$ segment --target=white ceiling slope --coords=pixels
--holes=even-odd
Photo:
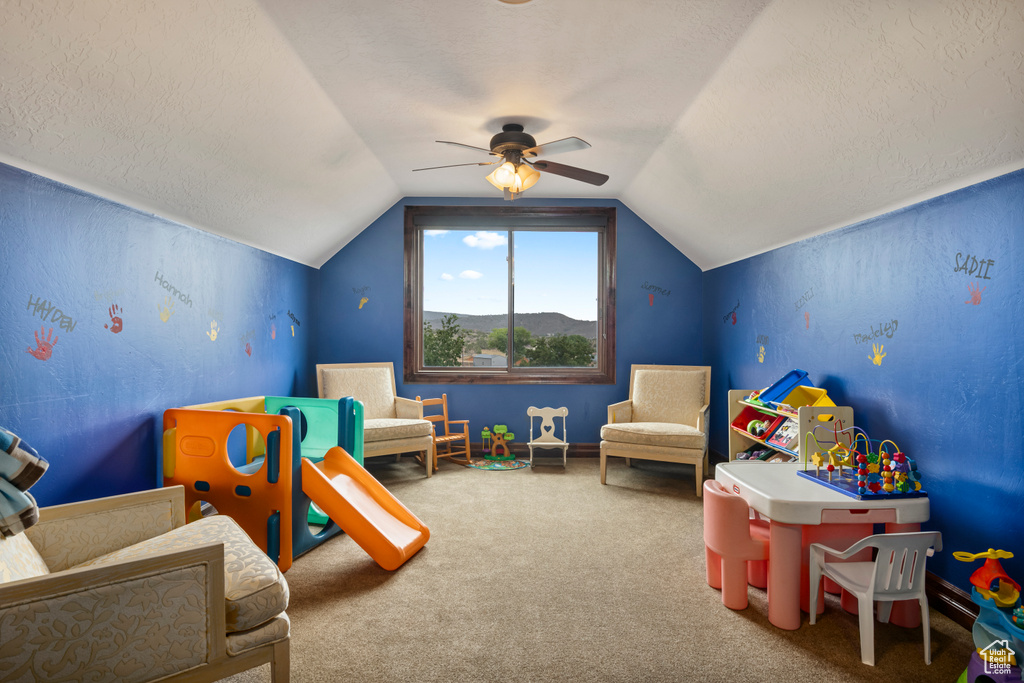
[[[1008,0],[539,0],[511,6],[495,0],[224,0],[196,3],[143,3],[136,0],[68,0],[58,3],[0,1],[0,160],[312,266],[319,266],[402,196],[498,196],[483,177],[490,169],[474,166],[417,172],[413,168],[487,160],[484,154],[433,142],[451,140],[484,147],[504,122],[522,122],[540,143],[574,135],[589,141],[594,148],[550,158],[610,175],[600,188],[545,174],[528,197],[618,197],[702,268],[711,268],[1024,166],[1024,1]]]

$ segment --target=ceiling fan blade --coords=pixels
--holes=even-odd
[[[589,143],[577,137],[566,138],[546,143],[522,151],[523,156],[532,157],[543,156],[586,149],[592,146]]]
[[[531,163],[532,167],[537,170],[543,172],[561,176],[599,186],[604,184],[609,178],[607,175],[579,168],[552,162],[538,160]]]
[[[490,149],[483,148],[479,147],[456,142],[449,141],[445,141],[437,140],[437,143],[453,145],[484,152],[484,153],[489,154],[493,154]]]
[[[413,169],[413,171],[433,170],[438,169],[455,167],[466,166],[482,166],[493,165],[500,162],[499,161],[456,164],[432,167],[427,167],[423,168]]]

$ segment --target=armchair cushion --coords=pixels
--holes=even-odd
[[[355,368],[321,368],[323,398],[338,398],[353,396],[364,404],[364,418],[368,421],[379,418],[396,418],[394,385],[390,370],[386,367],[359,367]]]
[[[603,425],[600,434],[602,440],[606,441],[622,443],[692,449],[703,449],[707,440],[706,434],[689,425],[665,422],[633,422]]]
[[[290,636],[290,621],[287,613],[281,613],[269,622],[247,631],[228,633],[226,641],[226,650],[231,655],[238,655],[259,646],[284,640]]]
[[[638,369],[634,379],[632,399],[632,418],[633,422],[652,423],[677,423],[697,427],[697,416],[705,401],[705,372],[701,370],[687,371],[647,369]]]
[[[425,436],[430,438],[431,432],[431,423],[423,419],[408,419],[390,418],[388,419],[368,419],[364,421],[364,443],[368,443]]]
[[[234,520],[221,514],[199,520],[129,547],[106,554],[81,564],[78,568],[109,565],[171,551],[189,549],[203,544],[220,542],[224,544],[226,623],[228,633],[251,629],[271,619],[286,609],[289,597],[288,585],[278,567],[254,544]]]

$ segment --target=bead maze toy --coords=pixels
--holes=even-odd
[[[872,448],[872,441],[865,431],[855,426],[843,428],[841,419],[832,423],[832,438],[822,445],[818,425],[805,433],[803,446],[804,468],[798,475],[814,480],[846,495],[861,499],[878,497],[905,498],[927,496],[921,487],[920,475],[915,461],[904,454],[892,440],[881,441],[877,449]],[[813,472],[808,469],[812,464],[815,468]]]
[[[972,635],[976,651],[972,653],[968,666],[957,683],[974,683],[982,681],[989,681],[1001,683],[1020,682],[1022,678],[1018,657],[1024,654],[1024,613],[1020,601],[1020,584],[1008,576],[998,560],[1013,558],[1013,552],[991,549],[981,553],[953,552],[954,557],[959,561],[968,562],[984,559],[984,564],[969,577],[972,584],[972,600],[979,605],[979,614],[972,629]]]
[[[426,543],[430,531],[372,478],[349,452],[362,456],[363,404],[350,397],[338,400],[273,397],[251,397],[164,411],[163,485],[184,485],[187,505],[195,518],[202,500],[211,503],[218,513],[230,515],[284,572],[291,566],[293,559],[344,530],[385,569],[395,569]],[[243,425],[246,433],[245,463],[235,466],[231,461],[228,440],[234,429]],[[327,515],[320,531],[311,530],[308,517],[314,504]],[[278,415],[264,412],[268,404],[278,408]],[[328,426],[335,437],[323,433]],[[326,452],[320,450],[322,444],[330,445]]]

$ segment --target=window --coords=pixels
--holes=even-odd
[[[488,207],[408,206],[405,215],[405,310],[404,381],[411,383],[517,383],[606,384],[615,382],[615,209],[583,207]]]

